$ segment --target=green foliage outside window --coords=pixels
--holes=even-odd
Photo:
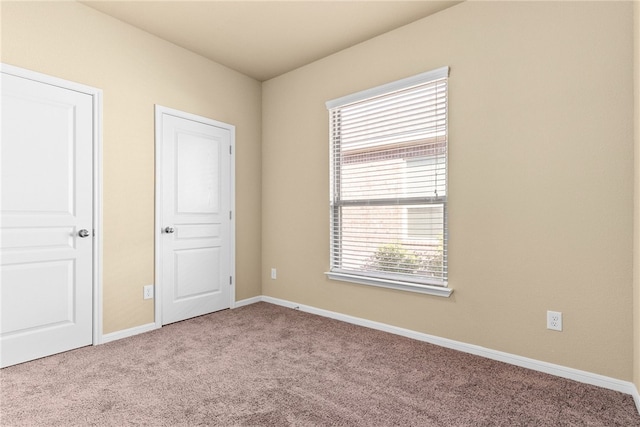
[[[443,266],[442,251],[439,247],[437,251],[430,252],[428,251],[421,252],[410,250],[405,248],[400,244],[386,244],[379,247],[373,255],[368,260],[365,266],[365,270],[370,270],[385,272],[426,275],[427,276],[437,276],[442,270]]]
[[[405,249],[399,244],[387,244],[378,248],[368,261],[366,268],[378,271],[405,273],[410,273],[416,270],[420,263],[419,259],[416,253]]]

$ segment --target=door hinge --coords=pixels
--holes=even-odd
[[[232,285],[232,276],[230,276],[230,280],[229,284]]]
[[[232,153],[232,145],[231,147],[230,145],[229,150],[230,156]]]
[[[231,221],[232,217],[232,211],[230,211],[229,214],[229,218]]]

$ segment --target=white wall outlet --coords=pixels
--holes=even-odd
[[[561,312],[551,311],[547,311],[547,329],[558,331],[562,331],[563,327],[562,326],[562,314]]]
[[[147,285],[143,287],[143,299],[153,299],[154,297],[154,285]]]
[[[271,268],[271,279],[275,280],[277,277],[277,272],[276,268]]]

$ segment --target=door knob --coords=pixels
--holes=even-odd
[[[85,229],[81,229],[80,231],[79,229],[78,235],[79,237],[84,238],[88,237],[90,235],[89,231]]]
[[[170,234],[175,232],[175,229],[172,227],[167,226],[164,230],[165,233]]]

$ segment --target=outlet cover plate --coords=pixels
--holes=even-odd
[[[562,321],[562,314],[561,312],[551,311],[547,311],[547,329],[552,330],[558,331],[562,331],[563,326]]]
[[[153,299],[154,297],[154,285],[147,285],[143,287],[143,299]]]

